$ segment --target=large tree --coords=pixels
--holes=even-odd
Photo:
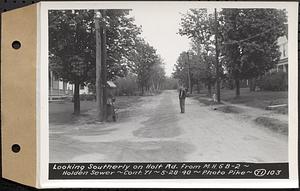
[[[49,12],[49,52],[50,70],[54,72],[61,80],[71,83],[75,85],[74,96],[74,114],[80,114],[80,108],[79,89],[80,85],[95,84],[95,50],[95,24],[94,22],[95,10],[53,10]],[[102,18],[102,25],[104,25],[106,29],[107,46],[107,57],[108,79],[113,79],[117,76],[123,76],[126,74],[129,63],[128,58],[129,53],[135,48],[135,40],[137,35],[140,34],[140,28],[133,23],[134,19],[128,16],[129,12],[128,10],[106,10],[106,18]]]
[[[214,82],[215,75],[215,71],[212,70],[215,68],[215,61],[213,61],[213,57],[215,50],[213,36],[215,34],[214,19],[212,15],[207,13],[207,9],[190,9],[181,19],[181,24],[180,22],[181,27],[179,30],[179,35],[184,35],[191,39],[192,49],[196,56],[193,60],[198,60],[198,66],[193,67],[197,70],[192,72],[197,74],[193,75],[198,77],[195,80],[199,86],[200,81],[204,82],[207,86],[209,95],[211,94],[211,87]]]
[[[115,10],[107,10],[107,33],[106,31],[107,39],[107,53],[108,75],[108,79],[114,79],[117,77],[124,77],[127,73],[130,67],[131,61],[130,63],[131,53],[136,50],[136,40],[141,32],[141,27],[138,27],[134,22],[134,18],[129,16],[129,10]]]
[[[220,18],[222,30],[222,56],[228,72],[231,78],[235,80],[236,92],[236,96],[240,96],[240,80],[247,79],[256,78],[263,74],[267,71],[274,67],[276,63],[278,63],[280,57],[280,53],[278,49],[277,40],[280,36],[284,35],[285,30],[286,14],[284,10],[274,9],[222,9]]]
[[[95,63],[95,47],[94,43],[93,19],[94,12],[92,11],[76,10],[78,11],[70,10],[66,11],[49,11],[49,58],[50,70],[62,80],[74,84],[75,87],[74,92],[74,114],[79,114],[80,110],[79,88],[86,83],[93,72]]]

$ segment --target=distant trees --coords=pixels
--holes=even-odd
[[[178,88],[178,80],[174,78],[173,77],[173,76],[169,77],[166,77],[163,83],[163,89],[166,90],[173,90]]]
[[[130,72],[124,77],[119,77],[115,80],[117,87],[117,95],[124,96],[122,95],[126,95],[129,96],[136,95],[137,91],[138,91],[137,76],[136,74]]]
[[[192,51],[188,52],[183,51],[178,58],[176,63],[174,67],[173,77],[179,80],[180,83],[186,85],[184,86],[188,87],[188,73],[190,70],[191,86],[192,90],[195,85],[197,86],[198,93],[200,92],[200,88],[201,84],[205,84],[207,86],[209,95],[211,94],[212,86],[213,83],[214,85],[215,79],[215,78],[214,55],[211,54],[207,55],[204,53],[199,53],[199,55],[193,52]]]
[[[166,80],[166,74],[164,68],[164,63],[162,58],[158,55],[155,63],[152,67],[150,71],[151,73],[151,77],[150,77],[152,85],[152,89],[155,91],[162,89],[164,81]]]
[[[172,74],[175,79],[178,79],[180,84],[184,84],[187,88],[188,84],[188,72],[187,57],[186,52],[182,52],[178,58],[176,64],[174,66],[174,70],[173,74]]]
[[[202,83],[206,85],[208,90],[208,95],[211,96],[212,94],[212,87],[216,81],[216,75],[215,58],[215,54],[211,52],[202,52],[198,57],[197,67],[198,71],[196,71],[197,75],[198,83],[197,83],[199,87],[201,82]]]
[[[149,88],[158,89],[160,88],[165,76],[162,59],[160,58],[155,49],[142,39],[138,39],[136,42],[136,51],[132,53],[131,57],[131,61],[135,64],[133,64],[131,70],[132,68],[133,73],[137,74],[137,82],[143,96],[145,91],[149,91],[151,89]]]

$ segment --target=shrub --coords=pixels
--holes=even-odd
[[[117,89],[117,95],[121,95],[119,96],[126,95],[135,95],[135,94],[138,90],[138,86],[136,80],[136,76],[130,74],[127,76],[122,78],[118,78],[116,81]]]
[[[178,87],[178,80],[171,77],[168,77],[164,80],[163,85],[163,89],[170,90],[177,89]]]
[[[281,71],[277,72],[274,72],[270,74],[267,74],[260,79],[262,80],[259,80],[258,85],[262,90],[277,91],[284,91],[288,90],[288,73]]]

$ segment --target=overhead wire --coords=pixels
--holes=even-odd
[[[227,45],[240,43],[254,38],[259,36],[272,30],[276,28],[277,27],[273,27],[273,28],[268,29],[262,32],[257,34],[241,40],[234,40],[231,42],[223,42],[220,44],[224,45]]]

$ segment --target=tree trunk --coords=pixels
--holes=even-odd
[[[144,95],[144,86],[140,87],[142,88],[142,95]]]
[[[229,80],[230,91],[231,90],[235,89],[234,88],[234,81],[233,80]]]
[[[101,26],[101,43],[101,71],[102,77],[101,75],[102,89],[102,121],[107,121],[107,52],[106,33],[106,28],[105,26]],[[102,15],[104,19],[106,16],[106,10],[102,10]]]
[[[198,81],[197,86],[197,93],[200,94],[200,81]]]
[[[239,97],[240,95],[240,81],[237,77],[235,80],[235,84],[236,88],[235,86],[236,90],[236,97]]]
[[[256,83],[256,82],[255,78],[251,79],[249,81],[250,92],[251,92],[255,91]]]
[[[211,97],[212,93],[212,89],[210,81],[208,84],[208,96]]]
[[[74,95],[73,99],[74,97],[74,115],[79,115],[80,113],[80,97],[79,93],[80,85],[79,83],[75,83]]]
[[[102,64],[101,66],[102,58],[102,43],[101,39],[102,31],[100,25],[100,20],[97,18],[95,18],[95,22],[96,44],[96,82],[95,86],[96,90],[96,99],[97,115],[96,117],[98,121],[102,121],[102,99],[103,89],[101,88],[102,84]],[[120,93],[119,91],[118,94]]]

